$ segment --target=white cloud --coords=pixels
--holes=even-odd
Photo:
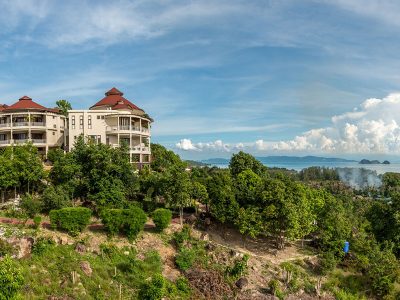
[[[314,129],[308,131],[296,137],[291,140],[283,141],[270,142],[262,140],[258,140],[252,143],[227,144],[220,141],[209,143],[200,143],[192,144],[190,140],[186,139],[197,151],[207,151],[222,150],[228,152],[243,149],[250,152],[272,152],[276,151],[283,152],[337,153],[369,153],[392,154],[400,154],[400,107],[400,93],[398,94],[391,94],[382,99],[369,99],[365,101],[352,112],[347,112],[337,116],[332,117],[331,125],[327,127]],[[183,150],[193,150],[187,148],[177,147]]]
[[[194,143],[189,139],[184,139],[180,140],[176,145],[176,147],[181,150],[188,151],[200,151],[223,152],[229,152],[231,151],[243,149],[245,147],[243,143],[231,144],[225,143],[221,140],[217,140],[213,142],[201,143]]]

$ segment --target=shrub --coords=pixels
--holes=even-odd
[[[174,240],[178,248],[182,247],[184,243],[190,239],[191,235],[191,230],[190,226],[186,225],[185,224],[180,232],[175,232],[174,235]]]
[[[166,283],[165,280],[161,274],[157,274],[155,275],[154,275],[151,281],[144,284],[140,290],[139,295],[139,299],[146,300],[160,300],[164,296]]]
[[[191,288],[190,287],[189,282],[185,277],[181,276],[176,281],[176,285],[177,289],[185,294],[189,294],[191,292]]]
[[[42,200],[43,206],[43,210],[47,212],[48,211],[69,207],[71,204],[68,194],[65,189],[60,186],[53,187],[55,186],[50,185],[43,191]]]
[[[1,257],[12,254],[13,249],[12,245],[5,241],[1,239],[0,240],[0,257]]]
[[[280,287],[280,282],[278,280],[274,279],[273,279],[269,282],[268,286],[270,290],[271,294],[272,294],[280,299],[283,299],[284,297],[284,295]]]
[[[72,235],[76,235],[84,229],[89,224],[92,212],[90,209],[82,207],[72,207],[68,208],[64,208],[57,210],[51,210],[49,216],[50,216],[51,226],[54,228],[65,230]]]
[[[196,252],[192,249],[186,248],[188,247],[182,247],[176,256],[175,258],[175,262],[179,269],[185,271],[192,267],[193,263],[195,262],[196,256]]]
[[[37,215],[33,218],[34,226],[36,229],[39,228],[42,219],[40,215]]]
[[[172,217],[172,213],[171,211],[167,209],[159,208],[160,209],[156,209],[152,214],[152,217],[153,221],[155,224],[157,229],[161,232],[166,228],[167,228],[171,221]]]
[[[246,254],[240,259],[236,261],[233,267],[228,266],[226,269],[226,274],[229,276],[235,278],[233,279],[237,279],[242,276],[247,272],[247,267],[248,269],[247,263],[249,259],[249,256]]]
[[[133,239],[137,236],[140,231],[144,229],[144,226],[147,220],[147,217],[145,213],[141,208],[137,207],[132,207],[128,209],[105,209],[101,212],[100,216],[104,225],[106,230],[112,235],[119,233],[126,234],[129,239]]]
[[[24,279],[22,275],[20,270],[12,259],[7,255],[4,259],[0,261],[0,299],[14,299],[18,292],[22,288],[24,281]]]
[[[32,254],[41,255],[46,251],[55,245],[55,243],[52,239],[41,237],[36,240],[32,247]]]
[[[110,235],[114,235],[122,231],[123,224],[122,213],[122,209],[105,209],[101,211],[100,216],[100,217],[105,228],[110,234]]]
[[[31,218],[32,218],[38,213],[42,210],[42,203],[38,198],[34,197],[29,194],[26,194],[22,197],[20,206],[23,211]]]
[[[335,256],[332,252],[325,252],[321,255],[320,260],[320,271],[322,275],[326,275],[330,272],[333,271],[337,264]]]
[[[133,208],[123,210],[122,214],[124,222],[123,227],[123,232],[127,235],[128,239],[132,239],[136,238],[140,231],[142,231],[147,220],[147,216],[143,210],[141,208],[137,207],[131,207]]]

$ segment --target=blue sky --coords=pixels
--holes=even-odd
[[[400,117],[396,110],[400,108],[400,50],[400,18],[400,3],[395,1],[350,0],[324,1],[286,1],[178,1],[43,1],[1,0],[0,9],[0,103],[10,104],[25,94],[44,105],[53,106],[57,99],[68,99],[75,108],[87,108],[101,98],[106,90],[115,86],[124,92],[126,97],[147,111],[155,120],[153,127],[153,141],[161,143],[187,158],[228,157],[232,152],[243,150],[259,155],[292,155],[319,154],[344,157],[365,156],[396,156],[400,151]]]

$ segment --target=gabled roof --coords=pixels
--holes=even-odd
[[[119,109],[125,109],[138,110],[143,111],[143,110],[125,98],[123,97],[123,93],[114,87],[105,93],[105,97],[91,107],[107,106],[114,110]]]
[[[19,99],[19,101],[15,103],[10,106],[8,106],[3,109],[4,111],[23,110],[33,110],[48,111],[55,112],[55,110],[48,108],[45,107],[33,101],[30,97],[26,96],[24,96]]]
[[[2,111],[6,108],[9,107],[5,104],[0,104],[0,111]]]

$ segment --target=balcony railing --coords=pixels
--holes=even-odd
[[[46,140],[44,139],[32,139],[32,142],[35,144],[45,144],[46,142]]]
[[[29,126],[29,122],[13,122],[13,127],[18,127]]]
[[[126,131],[131,131],[138,132],[149,133],[149,130],[146,128],[142,128],[142,130],[141,131],[139,126],[119,125],[121,126],[117,127],[119,126],[107,126],[106,129],[107,132],[111,132]]]
[[[31,122],[31,126],[46,126],[46,123],[44,122]]]
[[[0,140],[0,145],[5,145],[6,143],[6,145],[10,144],[10,140]]]
[[[0,123],[0,128],[9,127],[12,125],[9,123]]]
[[[28,139],[15,139],[13,140],[15,144],[23,144],[28,142],[30,140]]]

